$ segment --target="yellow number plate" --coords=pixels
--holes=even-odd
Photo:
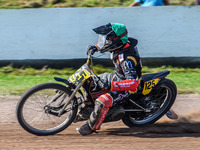
[[[73,83],[77,84],[87,79],[91,76],[91,73],[84,67],[86,66],[82,66],[81,68],[76,71],[73,75],[69,77],[69,81]]]
[[[144,95],[146,95],[150,93],[152,89],[160,80],[161,79],[152,79],[154,80],[150,80],[144,83],[144,87],[142,93]]]

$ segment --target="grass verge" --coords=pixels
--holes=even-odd
[[[41,83],[50,82],[56,82],[52,77],[57,76],[63,78],[67,78],[77,70],[75,70],[70,68],[66,68],[61,70],[48,68],[44,67],[44,68],[39,70],[32,68],[22,68],[18,69],[11,66],[6,66],[8,67],[4,67],[0,68],[0,95],[20,95],[33,86]],[[169,70],[172,72],[166,77],[172,80],[176,83],[178,89],[178,93],[187,93],[200,94],[200,68],[190,69],[192,68],[177,68],[162,66],[164,67],[153,68],[145,67],[144,65],[143,69],[143,73],[152,73],[164,70]],[[113,72],[114,68],[106,68],[99,65],[93,67],[96,74],[98,74],[106,72]]]
[[[46,8],[63,7],[126,7],[130,5],[133,1],[134,0],[0,0],[0,8],[7,9],[11,9],[30,8]],[[169,0],[170,5],[194,5],[194,0]]]

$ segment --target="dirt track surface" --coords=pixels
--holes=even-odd
[[[103,124],[101,129],[98,134],[94,134],[84,137],[78,134],[75,130],[75,128],[83,124],[85,122],[80,122],[72,125],[68,128],[62,132],[53,136],[48,136],[44,137],[32,135],[28,133],[21,128],[17,122],[15,115],[15,108],[19,97],[0,97],[0,102],[1,106],[0,113],[0,150],[8,149],[13,150],[49,149],[53,150],[58,149],[81,150],[79,149],[92,150],[108,149],[119,150],[123,149],[126,150],[130,149],[133,150],[153,150],[157,149],[162,150],[200,150],[200,96],[194,95],[178,95],[176,102],[173,107],[179,116],[178,121],[172,121],[165,117],[161,118],[157,123],[151,126],[131,129],[125,126],[121,121]]]

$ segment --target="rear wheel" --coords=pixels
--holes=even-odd
[[[156,122],[159,119],[170,109],[174,102],[177,94],[177,89],[175,84],[172,80],[166,79],[165,80],[162,84],[159,89],[154,92],[152,91],[147,97],[148,102],[145,102],[145,106],[142,107],[144,107],[151,110],[151,112],[139,112],[127,113],[122,120],[124,124],[128,126],[129,127],[134,127],[138,126],[138,127],[152,124]]]
[[[68,99],[72,92],[66,87],[60,84],[54,83],[43,83],[45,84],[40,84],[30,89],[26,92],[24,94],[19,101],[17,105],[16,112],[17,118],[19,123],[24,129],[30,133],[37,135],[50,135],[55,134],[64,130],[65,129],[72,123],[76,116],[77,110],[77,101],[75,97],[70,103],[69,103],[65,109],[65,113],[60,116],[58,116],[59,111],[63,108],[64,104]]]

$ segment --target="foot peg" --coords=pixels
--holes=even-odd
[[[178,119],[178,116],[173,109],[170,109],[166,114],[166,116],[170,119],[174,119],[174,120]]]

